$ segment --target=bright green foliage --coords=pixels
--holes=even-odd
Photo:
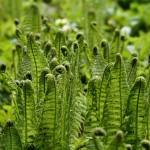
[[[20,0],[5,0],[5,9],[6,9],[8,14],[10,15],[12,19],[19,18],[21,17],[22,7],[22,1]]]
[[[108,92],[108,80],[110,76],[110,72],[112,65],[113,64],[108,64],[105,68],[104,72],[103,73],[99,89],[99,98],[97,103],[98,115],[98,119],[101,126],[102,124],[101,125],[102,121],[104,109],[105,101],[106,103],[108,96],[107,98]]]
[[[9,121],[8,121],[5,126],[2,132],[2,137],[1,144],[3,144],[2,148],[1,146],[0,148],[3,150],[22,150],[22,146],[19,134],[16,128],[15,127],[13,122]]]
[[[106,63],[104,59],[100,50],[99,51],[97,47],[94,47],[93,49],[93,53],[92,68],[92,77],[98,76],[102,76],[104,69],[106,65]]]
[[[17,77],[19,80],[23,80],[25,75],[27,72],[31,72],[31,60],[26,50],[27,49],[24,49],[21,62],[18,62],[18,69],[17,67],[18,70]]]
[[[132,57],[134,58],[132,59],[128,70],[128,75],[127,79],[130,86],[131,88],[134,83],[137,75],[137,73],[138,59],[136,57]]]
[[[27,52],[31,61],[31,65],[32,65],[30,72],[31,71],[33,78],[34,88],[35,86],[37,93],[39,90],[39,86],[38,81],[39,83],[40,74],[43,68],[47,67],[48,65],[46,58],[45,58],[43,53],[40,48],[39,44],[34,38],[36,37],[32,34],[29,34],[27,38],[28,38],[27,48]],[[37,102],[38,100],[38,95],[37,97]]]
[[[84,0],[80,1],[76,0],[71,1],[67,0],[55,0],[51,1],[43,0],[5,0],[10,3],[10,8],[6,6],[11,11],[4,15],[3,7],[1,7],[3,20],[0,17],[0,25],[2,22],[2,29],[0,29],[0,58],[3,52],[8,49],[12,49],[12,57],[7,66],[0,62],[0,150],[101,150],[132,150],[150,149],[150,114],[150,57],[147,64],[145,57],[149,49],[148,41],[143,38],[150,27],[145,25],[146,21],[141,23],[138,19],[130,23],[130,15],[134,15],[142,10],[137,8],[137,4],[132,5],[128,4],[132,10],[131,14],[126,10],[125,15],[121,15],[122,11],[115,3],[121,5],[119,0],[116,2],[113,1],[114,5],[110,10],[106,7],[102,9],[108,2],[107,0]],[[17,17],[10,29],[7,26],[9,18]],[[118,16],[129,26],[124,28],[122,23],[119,23]],[[128,34],[142,37],[141,41],[136,39],[137,37],[130,38]],[[144,28],[136,32],[137,28]],[[6,41],[10,39],[10,46]],[[1,5],[6,4],[3,0]],[[65,12],[63,8],[67,8]],[[114,31],[118,26],[119,28]],[[8,108],[6,104],[9,104]],[[69,18],[64,17],[69,16]]]
[[[55,78],[52,74],[48,74],[44,77],[46,78],[45,87],[46,87],[45,92],[45,96],[44,101],[42,107],[42,113],[40,121],[40,124],[38,128],[37,143],[37,147],[40,149],[46,150],[47,149],[55,149],[56,145],[56,138],[57,126],[56,114],[57,106],[56,91],[56,87]]]
[[[137,149],[139,145],[139,141],[143,138],[145,137],[146,127],[146,107],[147,103],[145,97],[145,89],[146,83],[144,78],[142,77],[138,77],[135,82],[131,90],[128,98],[126,112],[125,119],[126,123],[127,137],[127,142],[132,144],[134,145],[134,149]]]
[[[24,100],[23,104],[24,108],[24,114],[23,118],[20,119],[23,119],[22,134],[22,140],[24,144],[31,143],[32,143],[35,135],[35,118],[36,120],[35,115],[35,100],[34,96],[35,97],[33,88],[32,83],[31,81],[27,79],[23,83],[23,96]]]
[[[98,111],[99,109],[97,108],[99,100],[99,94],[100,88],[99,90],[101,82],[100,78],[98,78],[98,76],[93,78],[89,81],[88,86],[87,98],[88,100],[88,112],[87,116],[88,122],[87,120],[88,126],[89,126],[93,128],[99,126],[99,122],[98,117],[99,117],[98,115]],[[86,129],[90,129],[89,127]],[[87,132],[89,132],[88,130]]]
[[[120,31],[117,29],[116,28],[112,42],[110,46],[110,58],[111,62],[115,61],[115,55],[120,52]]]
[[[102,54],[103,52],[103,57],[106,61],[108,64],[109,62],[110,57],[109,59],[110,55],[109,57],[110,54],[110,50],[108,42],[106,40],[102,40],[101,45],[101,47],[103,51]]]
[[[122,131],[117,131],[116,135],[115,136],[112,140],[109,145],[106,149],[107,150],[111,150],[109,149],[114,150],[125,150],[124,142],[123,139],[124,141],[124,136]]]
[[[40,11],[37,3],[32,3],[31,5],[30,3],[28,7],[27,5],[24,12],[24,16],[22,26],[21,28],[24,33],[26,34],[32,32],[36,33],[40,33],[41,29],[41,20]]]
[[[107,98],[105,102],[103,114],[102,124],[105,126],[103,127],[108,131],[108,135],[112,136],[118,129],[120,129],[123,123],[123,118],[125,111],[127,101],[127,97],[129,92],[127,81],[126,72],[123,60],[120,54],[117,54],[115,63],[111,70],[111,75],[110,73],[108,92]]]
[[[62,31],[58,31],[56,34],[55,41],[54,41],[58,56],[59,63],[60,61],[61,63],[62,58],[61,49],[62,46],[66,45],[66,38],[63,32]]]
[[[150,104],[150,57],[149,55],[148,62],[148,67],[149,71],[148,74],[149,78],[148,76],[147,89],[147,98],[148,96],[147,101],[148,101],[147,108],[147,138],[150,139],[150,129],[149,131],[150,125],[150,116],[149,118],[150,110],[150,106],[149,108]]]

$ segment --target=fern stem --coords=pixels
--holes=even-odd
[[[14,150],[12,148],[12,137],[10,127],[9,128],[9,132],[10,144],[10,150]]]
[[[137,100],[136,111],[136,115],[135,128],[135,149],[137,149],[138,139],[138,107],[140,95],[141,87],[141,82],[142,82],[140,78],[140,82],[139,85],[140,83],[139,88]]]
[[[122,71],[121,64],[120,62],[119,66],[120,64],[119,71],[119,87],[120,91],[119,89],[120,102],[120,117],[121,121],[120,119],[120,125],[122,125],[123,111],[122,97],[122,93],[121,89],[122,91],[121,82],[121,78],[122,80],[121,75]]]
[[[29,40],[31,48],[31,50],[33,57],[35,65],[36,75],[35,79],[36,77],[36,84],[35,82],[36,85],[37,90],[36,88],[37,91],[36,92],[38,93],[38,73],[37,64],[34,53],[32,45],[33,40],[32,42],[33,39],[31,38],[33,38],[31,34],[30,37],[30,39]],[[38,94],[37,95],[37,103],[38,101]]]
[[[24,88],[24,98],[25,106],[24,107],[25,111],[24,115],[25,113],[25,144],[27,144],[27,110],[26,106],[27,108],[26,104],[27,100],[26,89],[26,85]]]

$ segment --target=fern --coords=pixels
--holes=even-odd
[[[40,33],[41,31],[41,20],[40,11],[37,4],[35,3],[31,3],[33,4],[29,4],[29,6],[26,6],[24,13],[24,15],[23,22],[21,26],[21,30],[26,34],[32,32],[36,33]]]
[[[105,68],[105,69],[103,73],[99,89],[99,96],[97,104],[98,114],[98,118],[100,126],[102,122],[102,120],[104,109],[105,101],[106,103],[108,96],[107,98],[108,92],[108,87],[109,89],[108,85],[108,81],[110,76],[111,67],[114,65],[112,64],[108,64]]]
[[[46,84],[45,97],[43,105],[42,115],[40,121],[39,129],[37,137],[37,147],[40,149],[46,150],[49,149],[55,149],[56,147],[56,115],[57,105],[56,92],[56,88],[55,77],[51,74],[47,74],[46,77]]]
[[[24,81],[23,85],[22,89],[23,87],[23,94],[24,100],[23,104],[24,110],[24,117],[22,118],[23,120],[22,136],[22,140],[25,145],[29,143],[33,143],[33,141],[35,137],[35,128],[36,130],[35,121],[36,121],[35,114],[35,105],[34,92],[33,88],[32,83],[31,81],[27,79],[27,80]]]
[[[109,62],[110,57],[109,59],[110,56],[110,50],[108,42],[106,40],[102,40],[101,45],[102,50],[103,48],[103,58],[105,59],[108,64]]]
[[[101,53],[101,51],[99,51],[97,47],[94,47],[93,50],[93,54],[92,69],[92,77],[99,76],[101,77],[103,72],[106,65],[106,63]]]
[[[135,82],[137,71],[138,59],[135,57],[134,57],[131,62],[128,70],[128,77],[127,77],[129,85],[130,85],[131,88],[134,82]]]
[[[8,121],[5,126],[3,130],[2,137],[2,141],[4,145],[5,149],[6,150],[22,150],[22,146],[21,142],[20,137],[13,123],[14,122]]]
[[[87,36],[90,50],[91,49],[92,49],[96,43],[95,44],[95,39],[93,39],[97,37],[95,36],[94,35],[93,22],[96,21],[96,16],[95,11],[91,10],[92,11],[88,11],[87,16]]]
[[[147,97],[147,103],[148,101],[147,110],[147,114],[146,112],[147,116],[147,138],[150,139],[150,134],[149,130],[150,126],[150,116],[149,118],[150,110],[150,106],[149,108],[150,104],[150,56],[149,54],[148,61],[148,73],[147,86],[146,88],[147,92],[146,91]]]
[[[11,17],[13,19],[17,18],[21,18],[22,6],[22,1],[20,0],[6,0],[5,3],[5,8]]]
[[[48,67],[48,64],[46,59],[44,55],[39,46],[38,42],[35,41],[34,36],[33,34],[29,34],[28,37],[27,50],[29,57],[31,61],[32,66],[32,70],[31,70],[33,78],[33,82],[36,89],[37,94],[39,90],[39,80],[40,74],[43,68]],[[37,102],[39,98],[38,97],[37,95]]]
[[[56,34],[54,44],[55,42],[55,46],[57,50],[58,58],[60,64],[62,62],[61,49],[62,46],[66,45],[66,39],[65,35],[62,31],[58,31]]]
[[[44,99],[45,94],[46,90],[46,80],[45,76],[50,72],[49,68],[46,68],[42,69],[39,79],[39,87],[40,87],[38,95],[40,102]]]
[[[112,136],[117,130],[121,128],[121,126],[123,123],[123,116],[125,112],[125,108],[128,94],[128,86],[127,81],[126,72],[123,60],[120,54],[117,54],[116,57],[116,61],[111,71],[111,73],[109,81],[109,90],[108,97],[106,100],[104,108],[103,116],[103,120],[102,122],[107,131],[109,136]]]
[[[137,149],[139,145],[139,141],[143,138],[145,137],[146,130],[145,132],[146,124],[146,115],[145,117],[146,109],[145,91],[146,82],[144,78],[142,77],[138,77],[135,82],[130,92],[127,103],[126,114],[126,121],[127,141],[132,144],[134,145],[134,149]]]
[[[21,62],[18,62],[17,77],[19,80],[23,80],[25,75],[26,74],[28,73],[26,72],[31,72],[32,67],[31,62],[31,58],[30,58],[28,53],[27,52],[26,48],[24,48],[22,57]]]
[[[73,102],[72,110],[70,111],[72,111],[71,116],[72,114],[71,119],[72,117],[71,124],[70,136],[71,140],[70,138],[71,149],[72,149],[75,143],[80,136],[82,136],[82,135],[84,131],[84,127],[83,129],[84,125],[85,117],[87,109],[86,98],[82,93],[78,92]]]
[[[115,61],[115,56],[118,52],[119,54],[120,46],[120,31],[117,29],[116,28],[113,39],[110,46],[110,61],[113,62]]]
[[[125,150],[124,141],[123,143],[124,138],[123,140],[124,136],[122,131],[117,131],[116,136],[115,134],[115,138],[114,136],[112,140],[110,143],[106,149],[107,150],[111,150],[109,149],[114,150]]]
[[[88,108],[88,112],[86,117],[87,127],[86,127],[87,129],[85,130],[90,129],[91,129],[98,126],[99,125],[98,114],[98,108],[97,108],[99,100],[99,95],[100,87],[99,87],[101,83],[101,79],[97,77],[95,77],[91,79],[88,84],[87,98]],[[90,131],[85,131],[88,132]]]

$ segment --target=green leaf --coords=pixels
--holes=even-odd
[[[27,80],[24,81],[23,85],[22,89],[23,87],[23,91],[24,103],[23,101],[24,111],[23,125],[22,132],[22,140],[24,144],[31,143],[32,143],[35,137],[35,130],[36,126],[35,121],[36,121],[35,114],[35,98],[33,86],[31,81],[27,79]]]
[[[98,112],[98,108],[97,108],[99,101],[99,95],[100,89],[101,79],[97,76],[95,77],[94,77],[89,81],[88,86],[87,96],[88,112],[86,118],[86,132],[91,132],[87,130],[90,130],[95,127],[99,126]]]
[[[127,101],[129,90],[129,88],[127,82],[126,72],[123,60],[120,54],[117,54],[115,63],[112,69],[111,70],[111,74],[109,80],[108,98],[107,98],[105,102],[103,114],[102,123],[108,134],[108,137],[110,137],[119,129],[120,129],[123,123],[123,117],[125,112]]]
[[[35,41],[34,37],[35,39],[35,37],[32,33],[28,35],[27,51],[28,54],[31,61],[31,65],[32,65],[31,69],[33,70],[31,70],[33,81],[33,83],[36,90],[36,93],[38,94],[39,91],[39,80],[41,72],[43,68],[48,67],[48,63],[45,56],[44,55],[44,54],[41,50],[39,43],[36,41]],[[37,101],[39,101],[39,99],[38,95],[37,96]]]
[[[110,75],[111,67],[114,65],[112,64],[108,64],[105,68],[104,72],[103,73],[99,89],[100,90],[99,93],[99,98],[97,103],[98,115],[99,124],[101,125],[102,121],[101,123],[102,120],[104,108],[105,102],[106,102],[108,97],[107,98],[108,92],[108,87],[109,89],[108,84],[108,83]]]
[[[29,4],[28,7],[27,5],[24,11],[24,16],[23,21],[21,25],[21,30],[26,34],[32,32],[36,33],[40,33],[41,29],[41,18],[40,11],[38,7],[37,3],[31,3],[33,4]]]
[[[147,103],[145,97],[145,90],[146,82],[143,76],[137,78],[131,90],[128,98],[126,112],[126,119],[125,117],[126,124],[127,138],[126,136],[127,142],[128,142],[134,145],[134,148],[137,149],[140,141],[145,137],[146,131],[146,107]]]
[[[122,131],[117,131],[116,135],[115,135],[110,143],[106,149],[107,150],[126,150],[125,146],[124,145],[124,141],[123,143],[124,139],[123,140],[124,136]]]
[[[44,102],[42,108],[43,108],[40,121],[39,129],[37,137],[37,147],[40,149],[46,150],[49,149],[55,149],[57,145],[56,144],[56,131],[57,133],[56,126],[56,115],[57,107],[56,90],[56,84],[54,75],[50,74],[47,74],[46,77],[46,82],[45,97]]]
[[[120,46],[120,31],[117,29],[116,28],[113,39],[110,46],[110,62],[114,62],[115,61],[115,57],[118,52],[119,54]]]
[[[106,63],[102,55],[100,49],[99,51],[97,47],[94,47],[93,49],[93,53],[92,68],[92,77],[99,76],[101,77],[104,71],[104,69],[106,65]]]
[[[137,73],[138,61],[139,60],[135,57],[133,57],[133,58],[128,69],[128,75],[127,79],[130,86],[131,87],[132,87],[135,81]]]
[[[59,63],[63,62],[62,61],[61,48],[62,46],[66,45],[66,39],[65,35],[62,31],[58,31],[56,34],[54,43],[57,51]]]
[[[5,126],[3,130],[2,137],[2,139],[3,137],[2,142],[4,142],[4,149],[7,150],[22,150],[22,146],[21,142],[20,137],[17,130],[16,129],[13,123],[14,122],[8,121]]]

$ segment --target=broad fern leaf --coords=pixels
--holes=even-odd
[[[106,150],[126,150],[124,143],[124,136],[122,131],[117,131],[116,135],[115,135],[110,143],[107,147]]]
[[[125,111],[129,91],[127,81],[126,72],[123,60],[120,54],[117,54],[116,57],[116,61],[111,71],[111,74],[109,80],[109,90],[108,97],[106,100],[104,108],[102,124],[103,124],[108,134],[108,137],[113,135],[118,129],[120,129],[123,123],[123,118]]]
[[[8,121],[5,126],[3,130],[2,137],[3,138],[2,141],[4,144],[4,149],[7,150],[22,150],[22,146],[19,134],[14,125],[13,122],[9,121]]]
[[[130,92],[127,103],[126,114],[125,114],[126,116],[125,121],[126,119],[126,124],[127,138],[127,142],[134,145],[134,149],[137,149],[140,141],[145,137],[146,133],[146,106],[145,91],[146,82],[144,78],[145,77],[138,77],[135,82]]]
[[[36,121],[35,114],[35,104],[34,91],[33,86],[31,81],[27,79],[27,80],[24,81],[23,85],[22,89],[23,87],[24,106],[23,104],[24,108],[24,116],[23,120],[22,137],[23,139],[22,140],[24,144],[33,143],[33,142],[35,135],[35,127],[36,129],[35,122]]]
[[[135,81],[137,73],[138,60],[135,56],[132,60],[128,69],[128,75],[127,79],[130,86],[131,87],[132,87]]]
[[[88,112],[86,118],[86,124],[87,128],[86,126],[87,129],[85,130],[90,130],[95,127],[98,127],[99,126],[98,113],[98,108],[97,108],[99,100],[99,95],[100,89],[101,79],[99,77],[95,77],[91,79],[88,84],[87,100],[88,108]],[[91,131],[87,131],[85,132],[89,132]]]
[[[61,48],[62,46],[66,45],[66,39],[65,35],[62,31],[58,31],[56,34],[55,39],[55,41],[54,41],[58,56],[59,63],[63,62],[62,61]]]
[[[30,3],[28,7],[27,5],[24,12],[24,16],[22,24],[21,29],[25,34],[32,32],[36,33],[40,33],[41,29],[41,18],[40,11],[37,4],[36,3],[32,3],[31,5]]]
[[[101,51],[99,51],[97,47],[94,47],[93,50],[93,54],[92,69],[92,77],[99,76],[101,77],[104,71],[104,69],[106,65],[106,63],[101,53]]]
[[[39,127],[38,135],[37,140],[38,138],[37,143],[38,147],[40,150],[55,149],[56,143],[56,124],[56,113],[57,107],[56,90],[56,84],[54,75],[50,74],[47,74],[46,76],[46,80],[45,84],[46,84],[45,94],[45,98],[44,100],[42,114]]]
[[[120,42],[120,31],[117,29],[116,28],[112,42],[110,46],[110,62],[114,62],[115,61],[115,57],[118,52],[119,54]]]
[[[100,126],[101,126],[101,122],[103,117],[104,109],[105,101],[106,103],[108,96],[107,98],[108,92],[108,87],[109,89],[108,84],[108,83],[110,75],[111,67],[114,65],[112,64],[108,64],[105,68],[104,72],[103,73],[99,89],[100,90],[99,92],[99,96],[97,104],[98,116],[98,118]]]
[[[38,94],[39,90],[39,80],[41,72],[43,68],[48,67],[48,63],[45,57],[43,52],[41,50],[38,42],[35,41],[34,36],[33,34],[29,34],[28,36],[27,51],[31,61],[32,66],[31,69],[32,69],[31,74],[32,72],[34,86],[36,90],[37,94]],[[37,100],[38,102],[39,98],[37,95]]]

